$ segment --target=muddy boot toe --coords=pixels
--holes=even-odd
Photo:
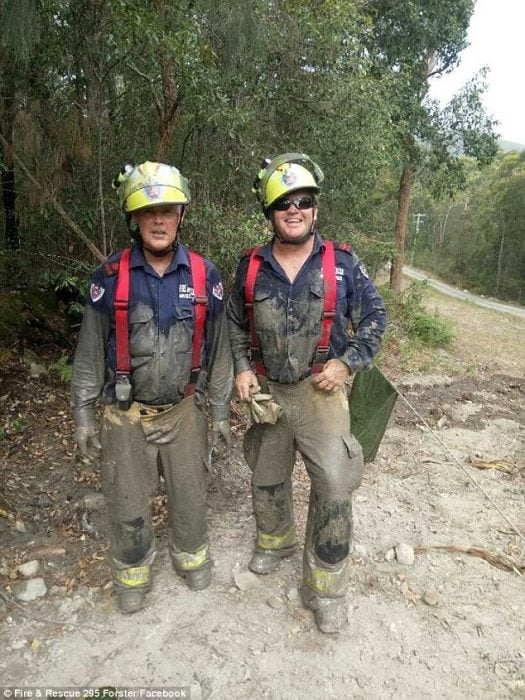
[[[302,591],[302,597],[304,605],[314,612],[314,617],[318,630],[325,634],[339,634],[348,623],[348,613],[345,598],[325,598],[317,596],[311,589],[305,587]]]
[[[119,610],[123,614],[132,614],[142,609],[145,605],[146,595],[144,590],[138,589],[126,589],[117,591],[117,602]]]
[[[286,549],[280,550],[264,551],[256,550],[253,555],[248,565],[249,570],[257,574],[268,574],[277,570],[280,566],[283,558],[291,556],[294,552],[296,548],[294,546]]]
[[[197,569],[185,572],[183,575],[187,585],[193,591],[205,589],[210,585],[212,576],[212,567],[211,562]]]

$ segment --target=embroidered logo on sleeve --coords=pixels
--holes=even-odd
[[[337,281],[342,281],[344,273],[344,269],[340,267],[336,267],[335,270],[336,277]]]
[[[361,261],[359,264],[359,269],[365,278],[369,279],[369,275],[367,270],[365,266]]]
[[[221,282],[219,282],[214,285],[213,284],[212,292],[213,296],[217,298],[218,300],[222,300],[224,295],[223,286]]]
[[[90,287],[90,294],[91,300],[95,303],[99,301],[103,296],[105,292],[105,288],[101,285],[97,283],[92,283]]]

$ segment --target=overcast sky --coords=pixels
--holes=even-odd
[[[477,0],[475,10],[470,23],[468,38],[470,45],[461,55],[462,59],[460,65],[450,74],[433,81],[430,92],[431,96],[446,103],[458,89],[484,65],[488,65],[490,69],[487,80],[488,88],[483,100],[486,110],[500,122],[497,128],[503,139],[525,144],[525,0]]]

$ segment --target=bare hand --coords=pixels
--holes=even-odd
[[[351,372],[348,366],[340,360],[336,359],[329,359],[324,366],[323,371],[313,376],[312,380],[316,387],[327,392],[335,391],[339,389],[343,389],[347,380],[350,376]]]
[[[235,387],[238,398],[244,402],[251,402],[251,393],[255,390],[260,392],[260,387],[255,373],[251,370],[244,370],[238,374],[235,380]]]

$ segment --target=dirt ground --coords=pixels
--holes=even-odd
[[[525,546],[525,440],[525,321],[433,294],[427,303],[454,321],[457,340],[452,350],[423,358],[387,357],[384,367],[408,402],[400,398],[375,463],[367,465],[363,484],[354,497],[355,538],[348,595],[349,625],[336,638],[317,633],[312,616],[300,603],[301,553],[284,562],[281,570],[266,577],[244,576],[254,537],[247,469],[242,459],[241,442],[247,419],[235,418],[233,449],[216,457],[209,478],[210,533],[215,564],[213,584],[204,592],[190,592],[171,570],[166,548],[164,495],[160,492],[156,504],[158,544],[154,586],[144,610],[128,618],[114,610],[110,578],[104,559],[107,551],[107,516],[100,501],[98,473],[84,473],[74,459],[71,424],[65,387],[51,377],[29,378],[27,366],[14,363],[0,371],[0,631],[1,637],[0,674],[1,686],[159,688],[190,688],[192,698],[512,698],[525,697]],[[36,559],[48,594],[31,602],[19,602],[13,593],[22,578],[18,565]],[[295,477],[295,505],[299,532],[304,533],[309,483],[299,461]],[[395,548],[402,543],[416,550],[413,563],[399,563]]]

